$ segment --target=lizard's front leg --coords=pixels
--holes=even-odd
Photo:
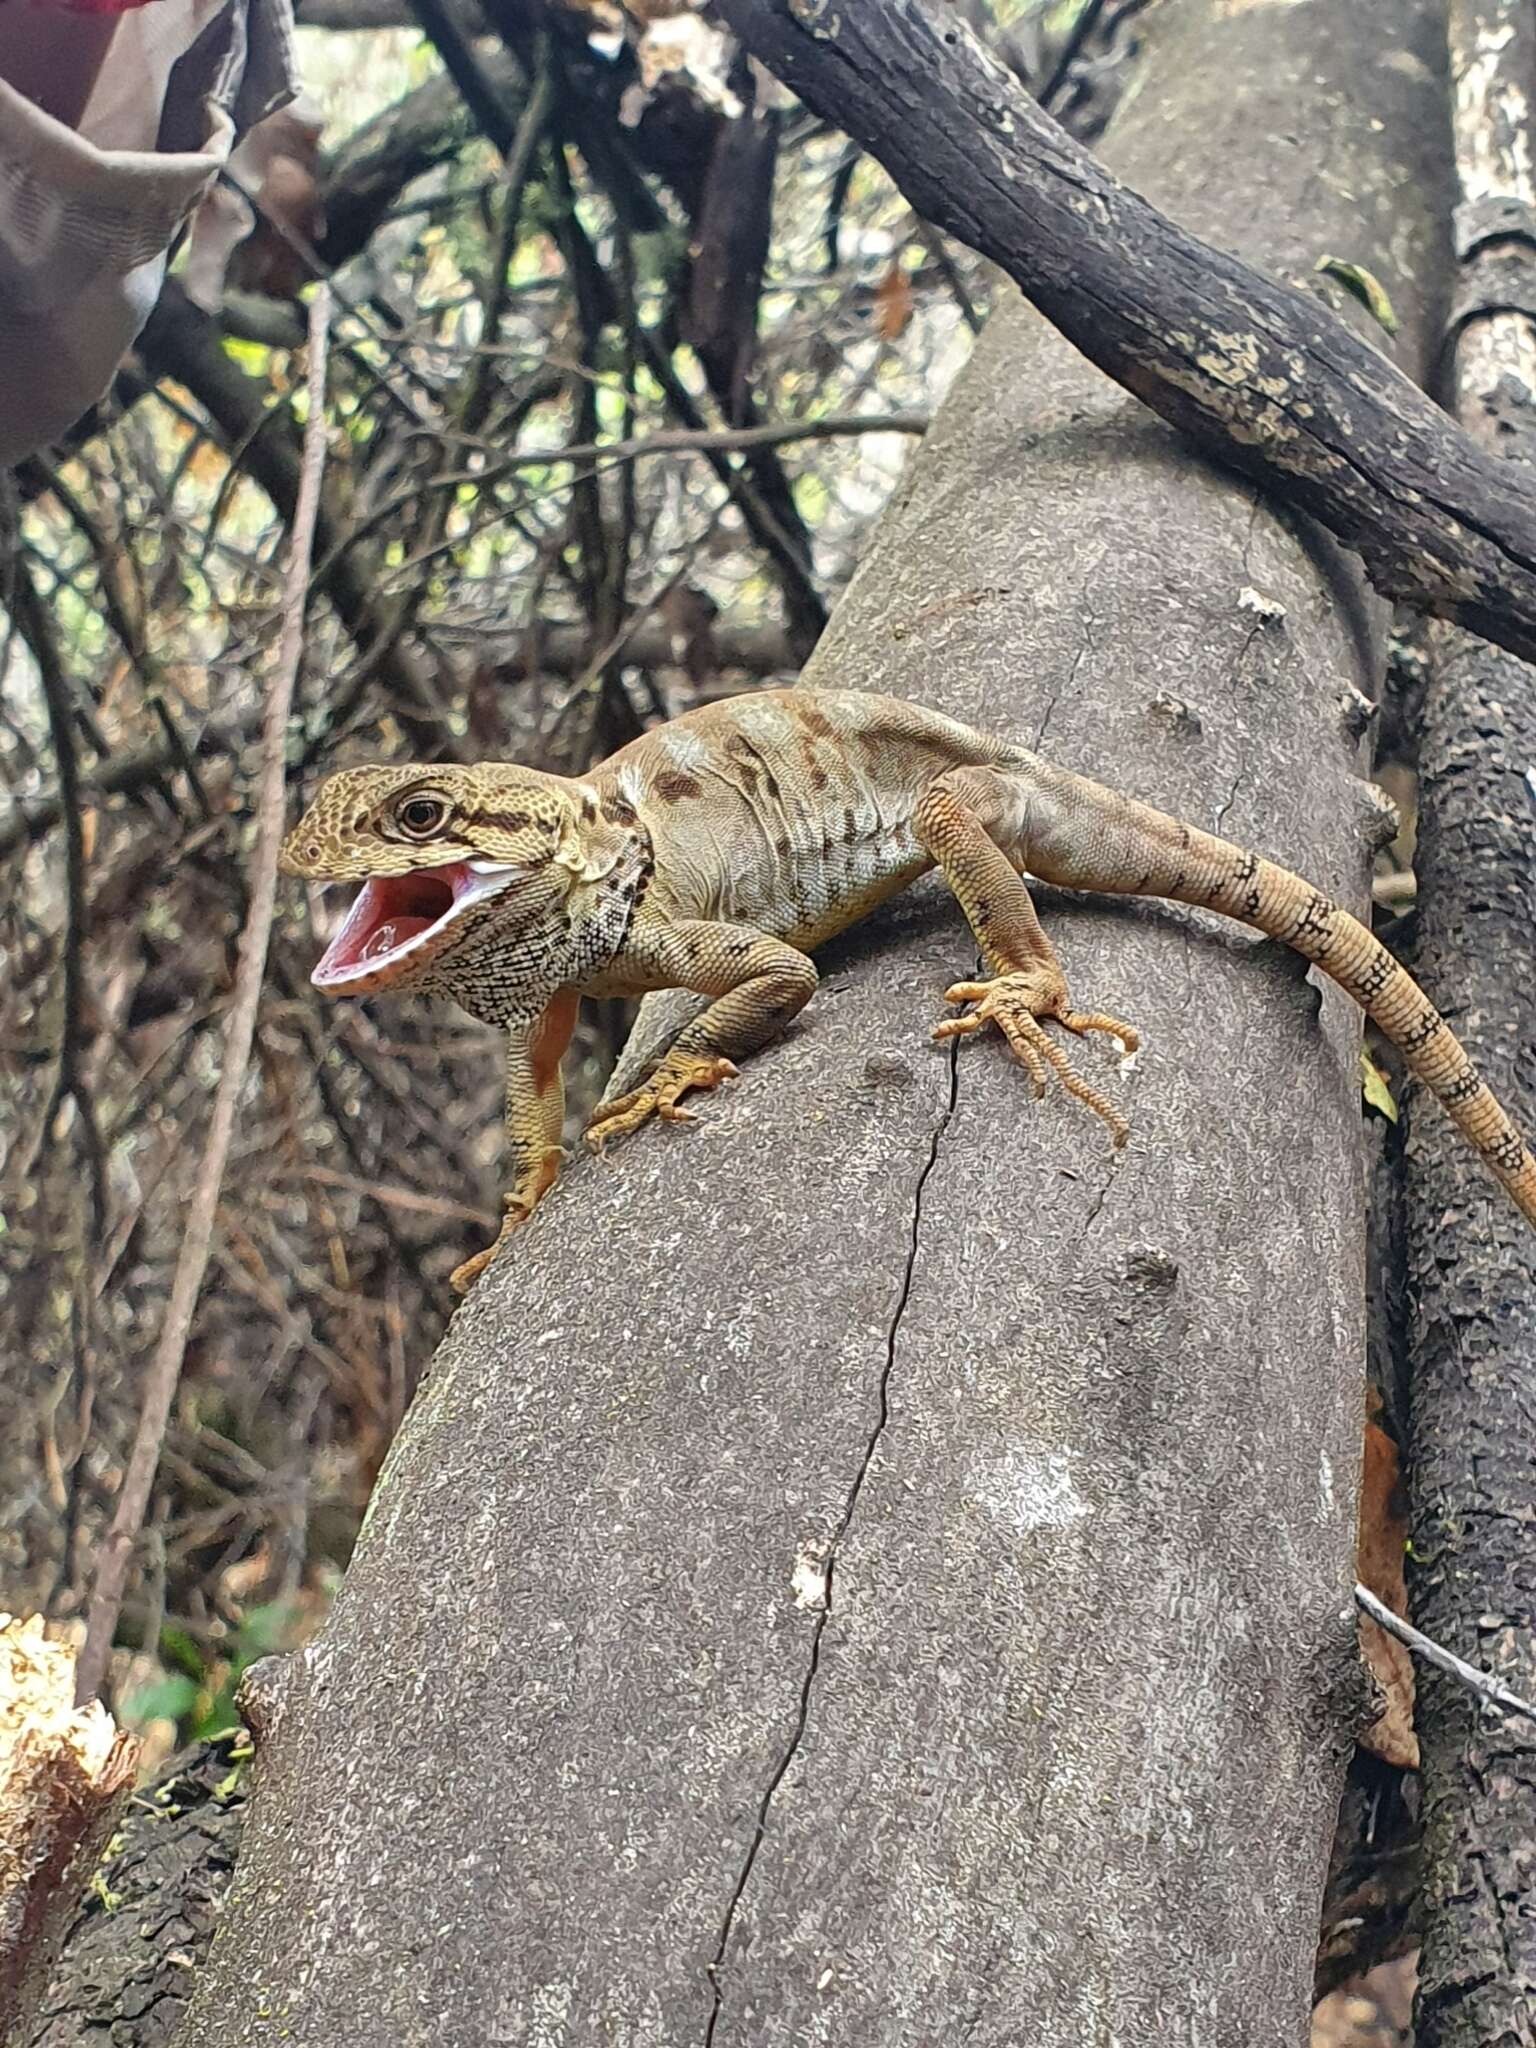
[[[1104,1033],[1119,1039],[1130,1053],[1137,1049],[1140,1037],[1133,1026],[1104,1013],[1079,1012],[1071,1006],[1063,967],[1040,924],[1023,878],[987,828],[989,813],[1002,807],[991,770],[964,770],[939,778],[923,795],[914,819],[915,834],[935,860],[964,911],[981,948],[998,973],[991,981],[959,981],[946,991],[947,1002],[975,1005],[968,1013],[937,1025],[937,1040],[974,1033],[995,1022],[1030,1076],[1037,1097],[1044,1094],[1047,1069],[1055,1070],[1064,1088],[1109,1124],[1117,1147],[1125,1142],[1130,1127],[1119,1111],[1076,1071],[1066,1054],[1047,1034],[1041,1020],[1051,1018],[1076,1035]]]
[[[626,967],[635,973],[637,986],[648,988],[684,987],[716,999],[681,1033],[643,1085],[596,1108],[587,1126],[587,1142],[597,1150],[610,1139],[627,1135],[654,1115],[673,1121],[692,1120],[680,1099],[691,1090],[710,1090],[737,1071],[735,1062],[772,1040],[807,1002],[817,986],[817,971],[808,957],[791,946],[749,927],[691,920],[666,924],[632,937]]]
[[[506,1131],[511,1185],[504,1198],[504,1220],[494,1244],[454,1269],[449,1284],[463,1294],[491,1262],[505,1240],[528,1216],[556,1179],[561,1162],[564,1097],[561,1063],[573,1032],[579,1006],[579,993],[570,990],[559,993],[533,1023],[509,1027],[506,1069]]]

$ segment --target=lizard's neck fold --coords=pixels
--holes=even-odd
[[[614,854],[600,870],[556,895],[531,900],[515,889],[489,911],[482,929],[438,971],[434,985],[483,1022],[512,1027],[533,1021],[562,990],[584,990],[602,978],[623,950],[634,914],[650,883],[654,862],[649,834],[637,820],[619,827],[607,850]]]
[[[582,988],[608,970],[624,948],[635,912],[646,894],[654,868],[654,855],[649,832],[633,813],[618,830],[621,845],[616,861],[602,877],[582,884],[569,898],[569,947],[581,966],[560,985]]]

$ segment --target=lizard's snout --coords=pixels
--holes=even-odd
[[[322,840],[302,821],[282,841],[278,855],[277,866],[280,873],[305,878],[324,879],[325,846]]]

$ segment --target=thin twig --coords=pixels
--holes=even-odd
[[[931,416],[919,410],[862,414],[836,414],[813,419],[767,423],[755,427],[690,430],[664,429],[633,439],[518,450],[499,459],[484,472],[466,472],[462,480],[478,480],[524,468],[587,461],[609,464],[667,454],[729,452],[759,449],[794,442],[881,433],[921,436],[927,431]]]
[[[233,190],[290,251],[316,281],[326,287],[364,331],[366,337],[394,361],[406,377],[436,403],[442,397],[433,384],[418,371],[400,345],[374,321],[366,304],[352,296],[314,247],[284,216],[263,206],[259,192],[245,185],[237,175],[222,167],[217,181]],[[408,394],[396,387],[382,371],[374,370],[378,388],[419,428],[431,432],[431,422]]]
[[[491,349],[496,347],[505,311],[508,279],[522,222],[526,196],[553,99],[553,82],[545,36],[539,35],[537,70],[504,167],[501,220],[482,298],[482,334]],[[412,566],[419,565],[421,572],[403,595],[387,628],[393,639],[403,639],[413,630],[433,577],[435,557],[444,546],[457,550],[460,541],[447,539],[456,492],[436,490],[430,482],[419,486],[421,492],[433,491],[424,546],[416,551]],[[473,441],[485,422],[494,396],[491,357],[478,353],[471,359],[452,421],[458,433]],[[443,466],[450,466],[442,449]]]
[[[470,362],[455,426],[466,436],[476,437],[485,423],[492,395],[491,372],[498,346],[510,288],[510,273],[521,229],[527,191],[553,99],[554,87],[547,34],[536,36],[534,70],[528,97],[503,166],[501,216],[483,303],[481,342]]]
[[[969,332],[974,336],[979,334],[984,323],[970,295],[940,232],[914,214],[912,218],[914,232],[925,248],[931,261],[944,281]]]
[[[93,1230],[99,1240],[106,1227],[106,1161],[92,1099],[85,1081],[83,1058],[86,1036],[85,944],[87,923],[85,813],[74,734],[73,693],[61,659],[49,615],[18,552],[10,599],[11,611],[36,663],[45,703],[57,771],[66,845],[66,917],[63,947],[63,1012],[56,1077],[41,1123],[45,1135],[66,1101],[72,1101],[79,1118],[91,1171]]]
[[[278,1182],[299,1180],[354,1193],[372,1202],[446,1221],[463,1222],[479,1227],[496,1228],[499,1220],[493,1211],[450,1199],[375,1180],[369,1180],[317,1165],[304,1165],[280,1169],[273,1177]]]
[[[456,491],[464,486],[484,487],[520,470],[584,465],[582,475],[655,456],[700,454],[709,459],[730,452],[871,433],[887,433],[920,436],[926,433],[931,416],[919,410],[886,413],[829,415],[818,419],[772,423],[745,429],[665,429],[627,441],[593,442],[515,450],[478,468],[444,470],[430,478],[405,486],[374,507],[343,535],[315,572],[317,581],[323,580],[342,555],[373,535],[398,513],[430,492]],[[399,565],[403,568],[417,568],[424,556],[420,551]]]
[[[1494,1676],[1464,1661],[1399,1617],[1364,1586],[1357,1583],[1354,1589],[1356,1604],[1379,1626],[1433,1666],[1456,1680],[1486,1703],[1504,1712],[1536,1722],[1536,1706],[1507,1688]]]
[[[621,623],[606,645],[588,661],[565,705],[555,719],[550,739],[558,735],[567,718],[579,704],[594,702],[600,692],[604,676],[614,668],[641,629],[692,570],[700,552],[712,539],[718,527],[721,508],[717,508],[693,540],[685,544],[677,566],[661,585]]]
[[[77,795],[87,805],[107,796],[135,792],[151,784],[157,784],[167,770],[178,766],[178,753],[169,743],[149,745],[103,762],[82,782]],[[0,817],[0,859],[27,842],[43,839],[66,813],[66,802],[59,790],[16,803]],[[209,725],[190,744],[191,753],[207,757],[226,755],[235,751],[243,735],[228,727]]]
[[[219,1082],[215,1093],[207,1142],[186,1214],[187,1230],[179,1252],[164,1323],[145,1383],[142,1412],[110,1529],[100,1551],[85,1640],[77,1668],[77,1699],[82,1703],[98,1694],[106,1674],[132,1552],[146,1513],[210,1251],[214,1220],[239,1101],[248,1068],[275,904],[277,855],[283,827],[285,734],[303,643],[305,601],[325,450],[325,372],[330,313],[330,291],[321,285],[310,306],[308,404],[302,467],[287,566],[282,633],[265,705],[256,804],[257,837],[251,865],[250,904],[241,938]]]
[[[1103,12],[1104,0],[1085,0],[1066,38],[1050,75],[1036,96],[1040,104],[1049,111]]]

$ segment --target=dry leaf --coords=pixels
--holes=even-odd
[[[913,295],[906,273],[899,265],[894,265],[876,289],[874,321],[875,329],[884,341],[893,342],[900,337],[909,323],[913,309]]]
[[[1406,1619],[1404,1564],[1407,1535],[1398,1446],[1374,1421],[1366,1421],[1357,1552],[1357,1578],[1397,1615]],[[1381,1713],[1360,1736],[1360,1745],[1398,1768],[1417,1769],[1420,1758],[1413,1720],[1415,1690],[1412,1659],[1408,1649],[1363,1615],[1359,1622],[1360,1649],[1385,1702]]]

